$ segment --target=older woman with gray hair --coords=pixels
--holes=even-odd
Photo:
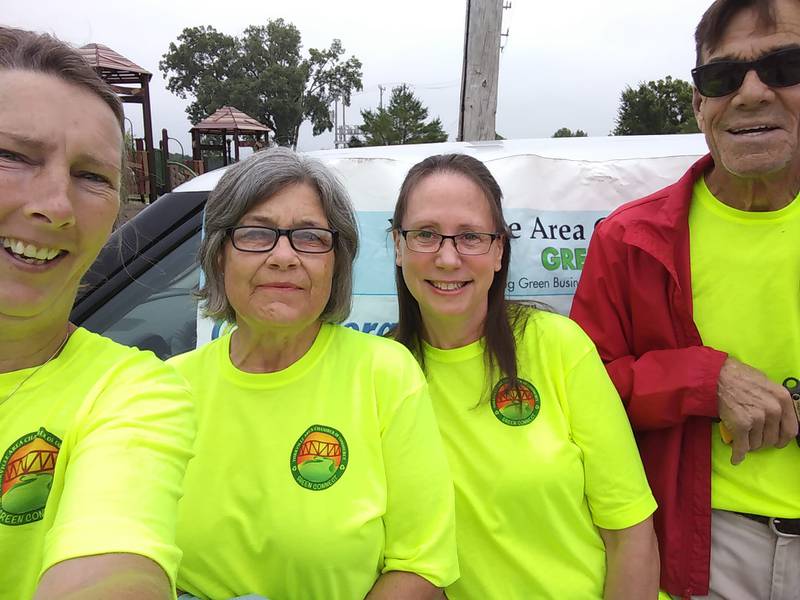
[[[356,218],[344,188],[321,163],[282,147],[259,152],[227,170],[208,200],[200,255],[206,279],[200,291],[205,315],[237,324],[232,332],[171,361],[193,386],[199,416],[196,454],[187,471],[184,497],[179,508],[178,543],[184,552],[178,587],[200,598],[220,599],[254,592],[274,600],[323,598],[327,600],[441,598],[441,588],[457,579],[452,483],[423,375],[410,353],[398,343],[340,326],[350,311],[353,265],[358,245]]]

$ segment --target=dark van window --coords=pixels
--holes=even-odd
[[[200,235],[199,231],[159,260],[148,270],[122,290],[81,324],[88,329],[107,336],[123,344],[153,351],[160,358],[165,359],[195,348],[197,307],[191,292],[197,289],[199,277],[197,258]]]

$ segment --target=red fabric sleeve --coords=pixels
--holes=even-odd
[[[611,235],[604,222],[593,235],[570,315],[594,341],[610,375],[622,398],[634,430],[645,430],[665,428],[682,422],[689,416],[717,417],[717,380],[727,354],[702,345],[681,346],[676,341],[680,327],[669,307],[670,295],[667,291],[671,277],[665,268],[652,258],[652,269],[660,269],[663,273],[648,272],[648,278],[630,272],[628,252],[644,252],[625,245]],[[643,325],[646,317],[646,326],[635,327],[632,314],[639,315]],[[647,306],[633,306],[647,296]],[[635,354],[634,348],[644,349],[657,348]],[[638,286],[634,294],[631,286]]]

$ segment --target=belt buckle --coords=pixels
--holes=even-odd
[[[792,533],[788,533],[783,531],[779,529],[781,522],[781,518],[769,518],[769,527],[777,536],[789,538],[795,538],[800,537],[800,534]]]

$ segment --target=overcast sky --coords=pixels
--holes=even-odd
[[[456,140],[466,0],[409,0],[393,2],[382,0],[230,0],[211,2],[204,0],[138,0],[123,3],[115,0],[0,0],[0,23],[52,33],[73,44],[103,43],[153,73],[151,84],[154,136],[158,139],[163,126],[189,150],[187,102],[168,92],[157,63],[185,26],[211,25],[226,34],[237,35],[249,24],[264,24],[270,18],[282,17],[300,29],[304,48],[326,48],[334,37],[342,40],[347,56],[352,54],[362,60],[364,91],[355,95],[346,116],[348,124],[360,124],[359,109],[378,106],[379,87],[409,83],[434,116],[439,116],[451,140]],[[688,80],[694,60],[693,30],[710,0],[673,0],[664,3],[645,0],[511,0],[511,8],[504,11],[503,30],[509,31],[501,57],[496,129],[507,138],[550,137],[559,127],[580,128],[595,136],[605,136],[613,129],[620,92],[626,86],[670,75]],[[300,130],[299,150],[333,148],[333,132],[313,137],[308,123]],[[142,131],[140,106],[125,106],[138,137]]]

